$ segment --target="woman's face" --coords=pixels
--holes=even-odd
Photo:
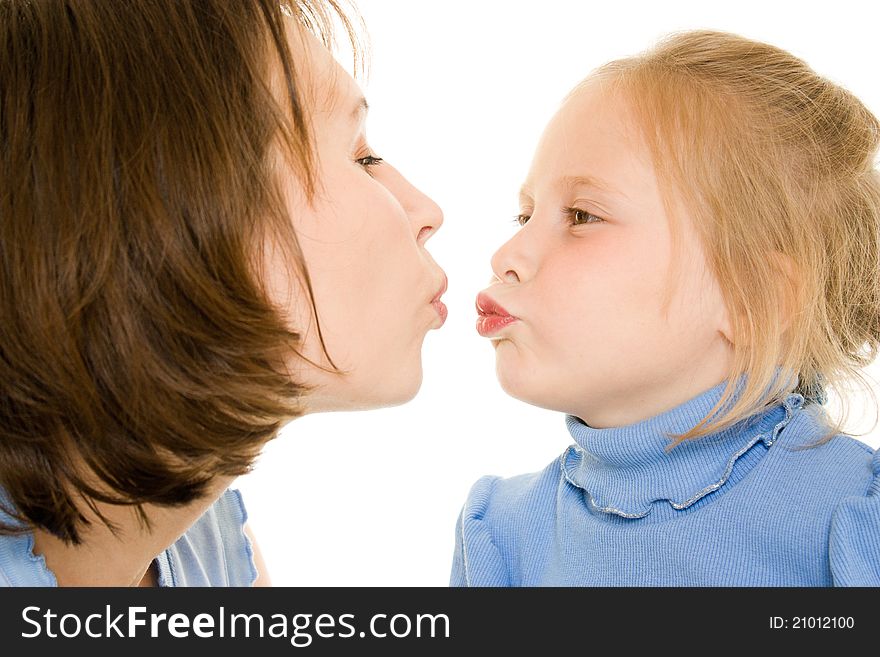
[[[730,332],[724,304],[716,283],[707,270],[702,249],[688,218],[682,215],[682,253],[687,254],[667,314],[661,309],[671,257],[671,232],[650,157],[625,104],[593,80],[567,100],[545,130],[521,193],[521,228],[491,259],[496,282],[478,299],[478,331],[494,340],[498,378],[507,393],[530,403],[576,415],[593,427],[619,426],[650,417],[688,399],[723,380],[729,370]],[[517,319],[505,318],[503,310]]]
[[[385,161],[376,162],[365,133],[366,103],[358,86],[315,38],[292,27],[288,38],[298,67],[299,82],[305,90],[316,145],[318,193],[310,204],[304,196],[298,179],[292,171],[286,171],[288,206],[311,281],[323,338],[329,355],[343,373],[326,372],[297,358],[288,365],[294,379],[315,388],[304,400],[308,411],[370,408],[406,402],[416,394],[422,380],[421,347],[427,332],[444,324],[447,308],[438,300],[446,287],[446,276],[425,248],[444,220],[440,208]],[[292,327],[304,333],[302,352],[312,362],[329,366],[321,347],[316,324],[301,280],[287,280],[284,266],[270,266],[278,252],[269,253],[271,285],[277,302],[287,309]]]

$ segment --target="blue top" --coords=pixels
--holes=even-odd
[[[189,586],[251,586],[257,577],[251,544],[244,531],[247,514],[239,490],[227,489],[218,499],[179,539],[156,558],[159,587]],[[0,535],[0,586],[57,586],[55,575],[47,566],[43,557],[33,554],[33,534],[24,534],[15,536]]]
[[[821,446],[798,450],[827,432],[825,409],[793,392],[782,403],[710,436],[685,442],[670,451],[663,431],[681,433],[691,428],[710,411],[723,392],[724,382],[688,401],[651,418],[621,427],[596,429],[569,415],[565,420],[575,443],[541,472],[509,478],[486,476],[474,483],[457,523],[451,586],[880,586],[880,452],[842,433]]]

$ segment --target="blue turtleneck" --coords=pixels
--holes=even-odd
[[[803,449],[825,434],[825,409],[792,392],[779,404],[710,436],[685,442],[668,451],[667,433],[684,433],[708,413],[723,393],[724,382],[678,406],[634,424],[604,429],[594,429],[572,415],[565,418],[575,444],[541,472],[509,478],[483,477],[473,486],[458,521],[451,585],[483,586],[781,586],[880,585],[880,452],[842,433],[822,445]]]

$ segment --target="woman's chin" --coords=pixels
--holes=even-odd
[[[307,403],[307,412],[311,413],[372,410],[403,405],[413,399],[420,390],[422,382],[422,372],[420,367],[406,376],[400,376],[399,372],[379,380],[363,383],[357,386],[347,386],[343,389],[325,388],[313,395]]]
[[[369,410],[393,407],[404,405],[414,399],[418,392],[421,386],[419,381],[416,385],[405,388],[383,391],[376,391],[373,396],[354,403],[350,410]]]
[[[381,384],[376,387],[376,407],[383,407],[398,406],[406,403],[412,400],[418,393],[421,387],[423,378],[421,366],[419,364],[418,370],[413,372],[408,376],[397,381],[392,385],[382,386]]]

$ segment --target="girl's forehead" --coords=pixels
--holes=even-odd
[[[627,102],[620,94],[597,82],[590,82],[576,88],[565,100],[548,126],[548,131],[564,141],[579,142],[587,142],[593,144],[603,144],[615,142],[618,147],[633,148],[639,146],[638,139],[632,139],[638,132]]]
[[[552,178],[561,181],[578,177],[607,180],[611,186],[622,186],[633,183],[632,179],[653,174],[653,166],[637,125],[626,103],[618,94],[611,92],[602,85],[590,83],[577,88],[564,102],[545,130],[534,158],[530,178]]]

